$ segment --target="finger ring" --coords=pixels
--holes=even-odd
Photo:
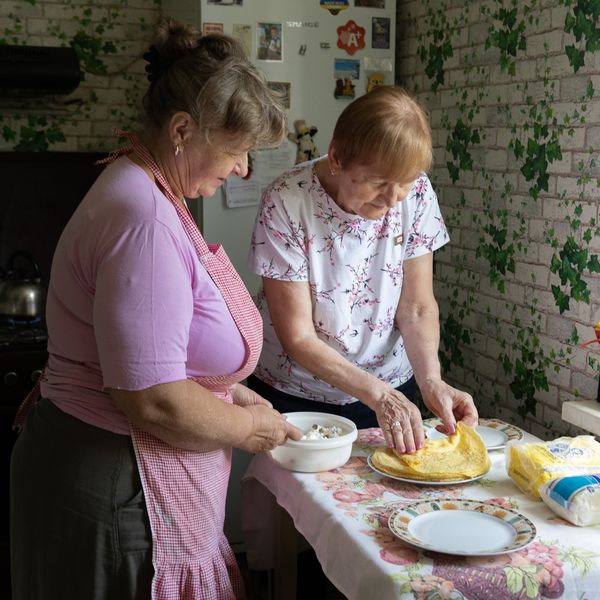
[[[390,423],[390,429],[401,429],[402,427],[402,425],[400,421],[396,420]]]

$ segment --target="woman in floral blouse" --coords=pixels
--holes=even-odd
[[[443,421],[443,432],[453,433],[457,419],[474,426],[479,418],[471,396],[443,382],[438,357],[439,335],[438,307],[433,292],[433,252],[449,239],[427,172],[432,160],[431,132],[426,115],[410,95],[397,86],[379,87],[349,104],[338,119],[327,156],[294,167],[270,185],[264,194],[256,221],[249,258],[250,269],[264,278],[257,302],[264,320],[264,343],[260,361],[248,384],[282,412],[310,410],[340,414],[353,420],[359,428],[381,426],[388,445],[402,452],[413,452],[424,445],[424,433],[420,412],[412,401],[417,383],[426,406]]]

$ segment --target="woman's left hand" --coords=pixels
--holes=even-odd
[[[442,420],[442,424],[436,428],[447,435],[454,433],[457,421],[461,421],[465,424],[475,428],[478,422],[478,413],[471,395],[466,392],[456,389],[440,379],[429,379],[419,386],[424,403],[434,414]]]
[[[239,383],[231,388],[231,392],[234,404],[240,406],[249,406],[262,404],[272,408],[272,404],[267,400],[252,390],[245,386]]]

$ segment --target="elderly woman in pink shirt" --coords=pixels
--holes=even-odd
[[[14,600],[56,599],[91,600],[242,598],[243,587],[233,554],[223,534],[224,507],[232,446],[256,453],[301,436],[266,400],[238,383],[254,370],[262,344],[261,318],[221,246],[207,246],[186,208],[185,197],[211,196],[230,174],[247,174],[247,152],[253,145],[280,142],[286,131],[284,113],[238,43],[225,36],[200,36],[195,29],[165,19],[157,28],[156,39],[146,56],[150,87],[145,96],[143,137],[121,131],[129,142],[98,177],[65,228],[54,255],[47,306],[49,360],[39,387],[31,393],[19,414],[24,427],[13,452],[11,475],[11,550]]]

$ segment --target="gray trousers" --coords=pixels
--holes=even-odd
[[[11,568],[13,600],[149,600],[153,572],[151,532],[138,470],[130,437],[115,434],[87,424],[60,411],[51,401],[42,399],[30,412],[25,428],[18,438],[11,459],[10,497],[11,503]]]

